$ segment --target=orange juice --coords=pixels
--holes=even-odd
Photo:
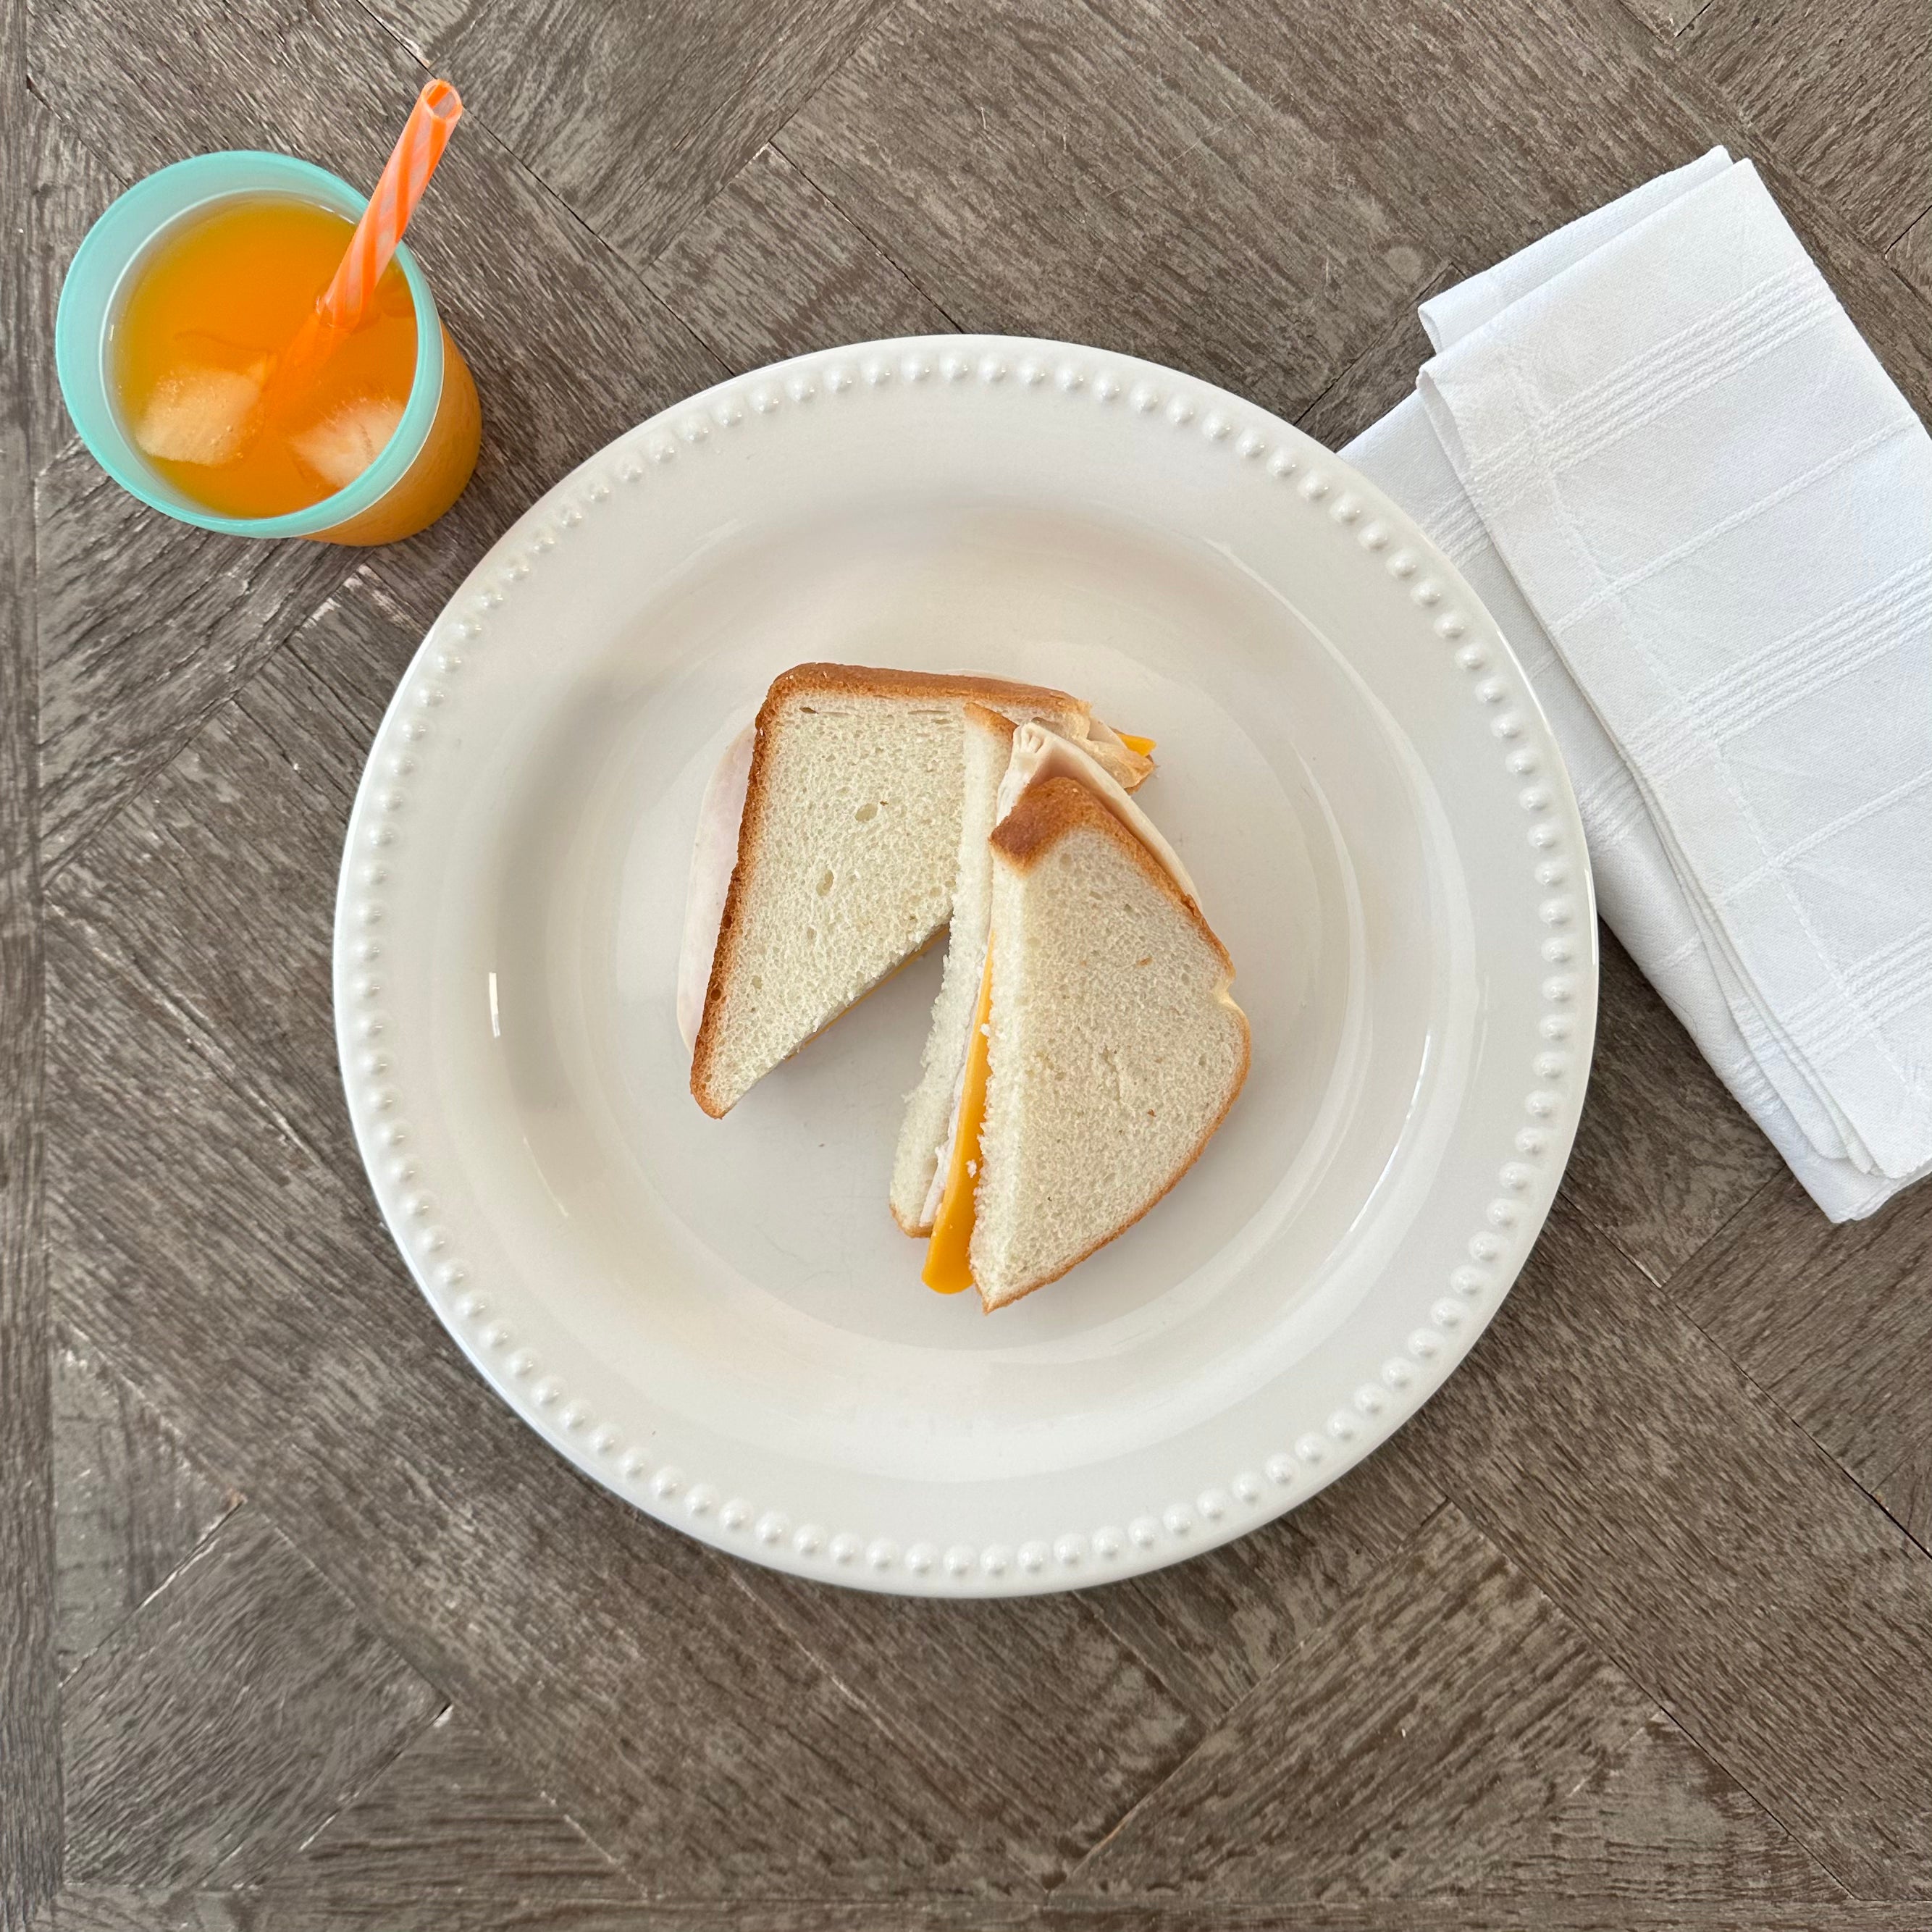
[[[165,232],[136,272],[114,324],[111,362],[122,419],[132,439],[154,467],[194,501],[224,515],[262,518],[306,508],[345,488],[375,459],[400,420],[415,377],[418,325],[407,282],[393,261],[382,274],[362,323],[344,336],[296,391],[266,411],[260,405],[278,358],[311,315],[346,250],[353,225],[339,214],[304,201],[264,196],[233,199]]]

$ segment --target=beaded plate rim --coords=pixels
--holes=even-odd
[[[1204,1552],[1298,1506],[1387,1438],[1451,1375],[1508,1294],[1552,1206],[1572,1147],[1593,1051],[1598,974],[1593,881],[1574,795],[1552,730],[1501,629],[1444,555],[1381,490],[1298,429],[1204,380],[1121,354],[1043,339],[961,335],[893,339],[818,351],[724,380],[622,434],[544,494],[489,550],[430,628],[376,734],[351,814],[336,900],[333,975],[340,1070],[352,1126],[380,1210],[419,1288],[482,1374],[525,1420],[586,1473],[640,1508],[722,1549],[795,1574],[874,1589],[933,1595],[1018,1594],[1117,1580]],[[388,857],[440,709],[494,616],[607,504],[758,416],[913,386],[1012,386],[1086,406],[1119,406],[1224,448],[1229,460],[1283,484],[1290,499],[1352,530],[1361,550],[1378,560],[1390,593],[1420,611],[1484,711],[1525,819],[1528,877],[1538,892],[1543,973],[1522,1122],[1501,1153],[1495,1191],[1456,1264],[1426,1291],[1405,1346],[1315,1430],[1231,1471],[1224,1483],[1103,1522],[1012,1545],[898,1542],[859,1526],[799,1522],[652,1455],[569,1393],[501,1318],[434,1212],[434,1186],[412,1154],[386,1037],[383,890],[392,878]]]

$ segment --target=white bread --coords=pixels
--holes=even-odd
[[[962,795],[952,909],[943,981],[935,1004],[918,1085],[908,1096],[895,1159],[890,1196],[890,1210],[903,1231],[914,1234],[930,1233],[944,1149],[950,1144],[986,948],[992,871],[989,838],[997,819],[998,799],[1016,735],[1013,722],[975,703],[964,710]]]
[[[1249,1025],[1232,996],[1232,963],[1192,899],[1113,812],[1075,778],[1054,776],[1032,785],[992,835],[991,922],[992,970],[986,1112],[980,1150],[970,1261],[982,1305],[990,1312],[1057,1278],[1141,1217],[1186,1172],[1223,1120],[1245,1079],[1250,1059]]]
[[[1131,774],[1151,767],[1090,719],[1085,705],[1060,692],[994,680],[825,664],[801,664],[773,681],[756,720],[729,886],[724,896],[693,1051],[691,1090],[706,1112],[720,1117],[758,1080],[930,941],[951,914],[963,799],[967,706],[976,704],[1013,720],[1043,717],[1076,738],[1094,734]],[[694,868],[693,904],[703,887]]]
[[[992,857],[988,835],[1030,786],[1046,778],[1061,775],[1077,779],[1144,844],[1190,898],[1195,889],[1178,854],[1092,748],[1036,720],[1002,732],[1011,749],[1002,774],[992,776],[996,792],[982,800],[974,788],[988,782],[985,763],[994,750],[994,734],[982,734],[980,763],[969,762],[967,797],[944,986],[934,1010],[920,1087],[910,1096],[896,1166],[891,1202],[895,1218],[908,1234],[929,1235],[942,1202],[963,1092],[973,1016],[982,976],[988,929]]]

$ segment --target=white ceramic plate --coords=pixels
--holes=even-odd
[[[495,545],[430,631],[377,734],[351,821],[338,904],[334,976],[340,1054],[354,1126],[383,1214],[426,1296],[485,1378],[564,1455],[636,1504],[725,1550],[803,1574],[910,1593],[983,1595],[1067,1587],[1149,1570],[1239,1534],[1304,1500],[1387,1437],[1454,1368],[1505,1293],[1550,1207],[1571,1142],[1592,1052],[1597,983],[1592,897],[1581,826],[1558,751],[1516,662],[1456,572],[1378,490],[1282,422],[1200,381],[1120,356],[1047,342],[961,336],[827,351],[727,382],[624,436],[551,491]],[[988,672],[1064,686],[1116,725],[1157,738],[1160,770],[1142,798],[1184,856],[1235,963],[1255,1049],[1246,1090],[1196,1168],[1140,1225],[1054,1286],[993,1317],[920,1286],[921,1251],[890,1220],[885,1193],[902,1095],[914,1080],[939,964],[936,950],[713,1123],[692,1102],[674,1015],[675,964],[697,804],[712,764],[782,668],[814,658]]]

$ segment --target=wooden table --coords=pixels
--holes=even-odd
[[[1336,0],[665,1],[649,10],[583,0],[5,2],[6,390],[0,571],[0,1922],[74,1928],[1126,1928],[1699,1926],[1925,1928],[1932,1913],[1932,1186],[1860,1226],[1828,1227],[1612,942],[1588,1111],[1558,1210],[1502,1316],[1444,1394],[1363,1469],[1264,1534],[1144,1581],[1022,1604],[940,1608],[805,1586],[716,1556],[593,1489],[516,1420],[462,1362],[391,1252],[350,1143],[334,1070],[326,966],[336,860],[364,746],[417,636],[470,563],[532,496],[621,429],[724,373],[835,340],[957,326],[1082,338],[1198,370],[1340,442],[1406,392],[1422,351],[1418,298],[1719,140],[1754,158],[1898,381],[1924,412],[1932,388],[1932,13],[1924,0]],[[220,146],[284,148],[368,181],[428,68],[458,80],[471,110],[413,237],[476,371],[488,419],[482,468],[457,512],[420,540],[380,553],[228,542],[149,514],[106,482],[72,438],[50,366],[54,296],[77,238],[116,190],[165,161]]]

